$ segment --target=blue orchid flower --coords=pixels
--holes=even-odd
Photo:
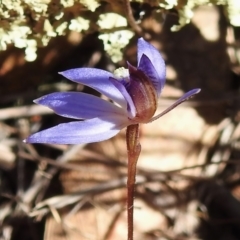
[[[68,70],[60,73],[65,77],[74,82],[85,85],[94,89],[109,98],[111,102],[92,95],[80,92],[58,92],[46,95],[34,101],[36,103],[50,108],[58,115],[74,119],[81,120],[72,122],[60,124],[56,126],[36,133],[28,137],[24,142],[29,143],[73,144],[97,142],[109,139],[114,136],[122,129],[133,124],[152,122],[165,114],[200,91],[200,89],[193,89],[185,94],[173,104],[164,111],[158,115],[154,117],[157,107],[157,101],[165,84],[166,70],[164,61],[157,49],[147,42],[142,37],[138,41],[138,66],[135,67],[128,63],[128,71],[123,71],[126,73],[117,76],[112,73],[102,70],[94,68],[80,68]]]

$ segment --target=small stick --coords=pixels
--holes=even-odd
[[[0,120],[5,120],[13,118],[26,117],[36,115],[52,114],[53,112],[54,111],[44,106],[38,105],[30,105],[28,106],[14,107],[2,109],[0,111]]]
[[[131,7],[129,0],[124,0],[125,6],[126,8],[127,18],[132,29],[140,36],[142,36],[142,30],[136,22],[133,16],[133,15]]]

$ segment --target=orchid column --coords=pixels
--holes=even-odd
[[[157,49],[156,49],[142,38],[138,39],[138,52],[137,56],[138,62],[137,68],[128,63],[128,69],[121,69],[113,74],[103,70],[92,68],[80,68],[68,70],[60,73],[65,77],[72,81],[91,87],[112,100],[113,103],[92,95],[80,92],[58,92],[46,95],[36,100],[35,103],[43,105],[53,109],[55,113],[62,116],[79,120],[67,123],[61,124],[34,134],[23,141],[29,143],[73,144],[89,143],[102,141],[109,139],[117,134],[122,129],[127,127],[127,132],[126,137],[128,156],[128,180],[127,184],[128,192],[128,240],[133,240],[133,206],[136,166],[141,148],[139,141],[139,124],[152,122],[170,111],[178,105],[199,92],[201,89],[194,89],[185,94],[168,108],[158,115],[154,117],[157,107],[158,98],[165,83],[165,63]]]

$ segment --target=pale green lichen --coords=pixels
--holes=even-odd
[[[85,19],[81,17],[77,17],[76,19],[72,19],[70,23],[69,28],[70,30],[78,32],[82,32],[83,30],[87,30],[89,27],[90,21]]]
[[[228,0],[227,9],[230,21],[230,23],[234,26],[238,26],[239,28],[240,24],[240,1],[238,0]]]
[[[204,5],[222,5],[225,7],[230,23],[234,26],[240,26],[240,1],[238,0],[187,0],[185,4],[186,5],[182,5],[181,6],[180,1],[174,0],[165,0],[164,3],[160,3],[159,6],[163,7],[166,9],[170,9],[174,8],[178,10],[179,16],[179,25],[173,26],[171,30],[176,31],[190,22],[194,14],[194,10],[198,7]]]
[[[108,32],[100,34],[99,37],[103,41],[104,45],[104,48],[109,55],[110,55],[113,62],[117,62],[121,60],[122,58],[122,50],[129,42],[129,41],[133,36],[134,35],[132,31],[125,29],[127,30],[117,30],[117,28],[123,27],[127,27],[127,19],[118,14],[114,13],[107,13],[105,14],[101,14],[99,17],[98,25],[103,29],[115,29],[115,31],[113,32]]]
[[[100,6],[100,4],[95,0],[80,0],[80,1],[83,5],[87,7],[87,9],[88,9],[93,12],[97,9],[96,8]]]
[[[88,9],[93,12],[95,11],[98,6],[99,6],[101,5],[97,2],[99,1],[93,0],[78,0],[80,1],[72,0],[62,0],[60,1],[62,5],[66,8],[68,7],[72,7],[75,3],[79,2],[80,3]]]
[[[129,42],[129,40],[133,37],[134,33],[132,31],[128,30],[120,30],[122,31],[117,31],[113,33],[108,33],[99,35],[99,39],[103,40],[104,46],[105,51],[111,56],[112,61],[116,63],[117,62],[123,59],[122,58],[123,52],[122,54],[122,49],[124,49]]]
[[[73,6],[75,1],[73,0],[61,0],[60,3],[65,7],[63,8],[72,7]]]
[[[110,29],[118,27],[125,27],[127,26],[127,22],[126,18],[121,16],[121,15],[114,13],[108,13],[104,14],[101,14],[99,17],[98,24],[101,28]]]
[[[59,36],[64,35],[65,35],[68,28],[68,23],[66,22],[64,22],[61,24],[57,27],[56,26],[56,31],[57,35],[61,35]]]
[[[37,48],[47,46],[50,40],[55,37],[65,35],[70,31],[85,32],[99,31],[101,33],[99,38],[103,40],[105,49],[112,58],[114,62],[121,60],[122,56],[122,49],[126,46],[134,34],[127,23],[126,18],[114,13],[110,13],[110,8],[101,8],[109,13],[104,13],[98,12],[98,7],[102,4],[108,4],[113,6],[115,2],[109,0],[105,2],[98,0],[0,0],[0,50],[6,50],[9,45],[24,49],[27,61],[34,61],[37,56]],[[173,9],[177,10],[179,14],[179,24],[171,29],[178,30],[183,26],[189,23],[194,15],[194,11],[198,6],[207,5],[223,5],[230,22],[234,26],[240,26],[240,0],[149,0],[132,0],[132,2],[137,2],[140,4],[149,4],[150,6],[166,10]],[[121,6],[124,7],[120,0],[116,2],[118,11],[124,14],[127,10],[118,8]],[[98,20],[96,25],[96,18]]]
[[[240,0],[184,0],[186,1],[178,0],[135,0],[133,1],[144,3],[149,3],[151,6],[160,7],[167,10],[171,9],[175,9],[178,11],[179,15],[179,25],[174,26],[171,30],[176,31],[190,22],[194,14],[194,10],[198,7],[204,5],[223,5],[225,9],[230,22],[233,26],[235,26],[239,27],[240,25]]]
[[[36,52],[38,47],[47,46],[50,40],[56,36],[65,35],[68,31],[72,30],[80,32],[80,31],[89,29],[89,21],[79,17],[74,18],[81,13],[81,9],[93,11],[99,6],[98,2],[94,0],[40,0],[2,0],[0,3],[0,50],[6,50],[9,45],[13,45],[18,48],[25,48],[26,61],[34,61],[37,56]],[[74,7],[75,5],[79,7],[74,10],[73,18],[69,20],[64,14],[65,8]],[[82,4],[82,8],[79,8],[80,4]]]
[[[171,9],[177,6],[178,2],[177,4],[177,0],[166,0],[164,1],[159,3],[159,6],[165,9]]]

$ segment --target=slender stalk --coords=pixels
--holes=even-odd
[[[128,240],[133,240],[133,221],[134,201],[134,193],[135,185],[136,167],[139,155],[140,155],[141,150],[141,146],[139,142],[139,124],[135,124],[127,127],[126,138],[128,154],[128,170],[127,191],[127,202],[128,222]]]

